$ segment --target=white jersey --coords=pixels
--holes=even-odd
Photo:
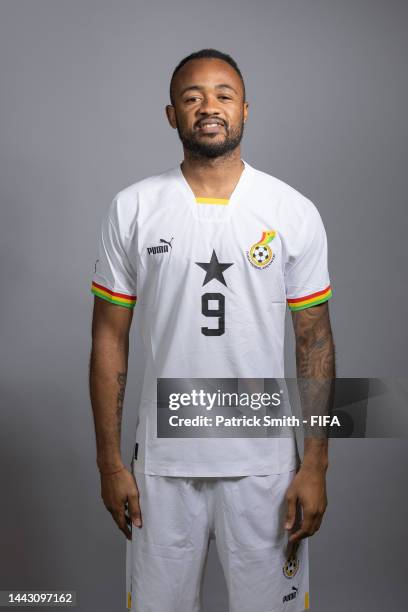
[[[284,378],[284,325],[286,308],[298,310],[324,302],[332,296],[328,271],[326,233],[318,210],[310,200],[282,181],[253,167],[243,160],[244,169],[229,200],[195,196],[179,165],[163,173],[145,178],[122,190],[115,197],[103,222],[98,257],[91,290],[98,297],[120,306],[139,309],[141,332],[146,354],[143,386],[139,405],[136,438],[138,453],[134,471],[141,473],[175,476],[235,476],[276,474],[290,471],[296,466],[297,454],[295,435],[283,438],[157,438],[157,378]]]

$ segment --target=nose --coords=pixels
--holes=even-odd
[[[203,97],[201,103],[200,102],[199,112],[202,116],[204,114],[207,115],[219,115],[218,104],[218,100],[213,96],[207,95]]]

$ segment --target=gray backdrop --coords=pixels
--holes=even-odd
[[[101,220],[115,192],[139,179],[174,166],[182,159],[181,144],[165,118],[169,79],[176,62],[191,52],[211,45],[235,56],[246,80],[250,114],[243,143],[243,157],[252,165],[282,179],[309,197],[319,208],[328,233],[330,274],[335,293],[330,306],[337,350],[338,376],[405,377],[407,335],[405,326],[407,149],[407,3],[401,0],[278,0],[159,1],[55,0],[2,0],[0,22],[1,110],[1,188],[2,335],[0,464],[1,484],[1,552],[0,589],[77,589],[80,610],[105,612],[125,609],[124,538],[101,503],[87,382],[92,299],[89,289]],[[314,612],[403,610],[406,599],[406,440],[338,440],[331,444],[331,465],[328,477],[329,504],[322,530],[311,540],[311,601]],[[143,360],[136,313],[133,327],[123,446],[125,461],[130,457]],[[212,545],[205,580],[206,600],[212,612],[226,611],[225,585]],[[294,375],[293,335],[288,315],[287,376]]]

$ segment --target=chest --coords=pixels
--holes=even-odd
[[[237,210],[232,214],[224,207],[216,206],[201,208],[202,216],[190,215],[188,208],[171,208],[158,210],[139,226],[136,259],[139,283],[154,289],[154,293],[165,290],[168,295],[184,291],[185,287],[198,289],[202,287],[211,291],[222,290],[226,292],[252,294],[257,297],[264,296],[280,300],[284,300],[283,257],[281,235],[271,216],[253,208]]]

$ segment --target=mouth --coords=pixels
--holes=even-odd
[[[215,134],[220,132],[224,130],[224,124],[218,121],[206,121],[198,125],[195,129],[198,132],[202,134]]]

